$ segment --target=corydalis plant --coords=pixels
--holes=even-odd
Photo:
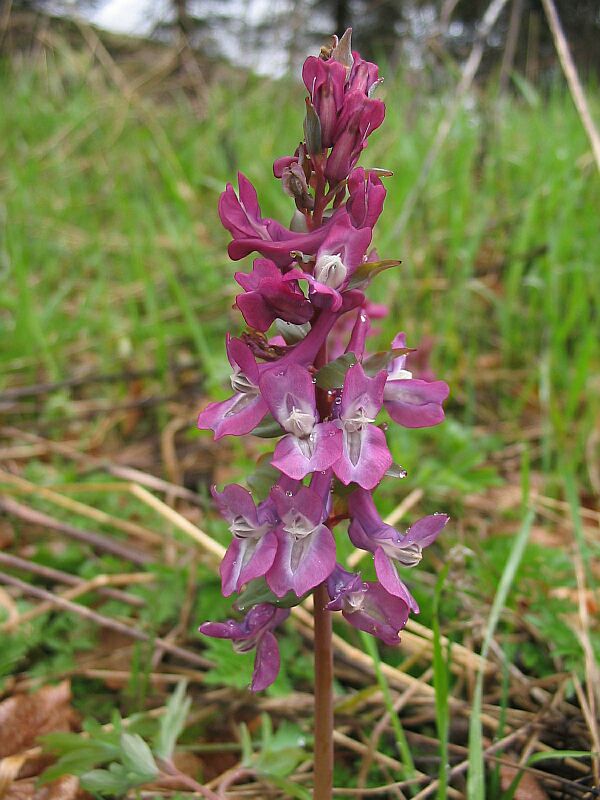
[[[400,332],[385,353],[367,354],[366,343],[371,331],[371,319],[385,316],[387,308],[369,303],[364,292],[375,274],[400,262],[382,261],[371,247],[373,232],[387,195],[381,179],[389,171],[356,167],[369,136],[382,124],[386,107],[372,95],[380,82],[377,66],[351,51],[349,30],[318,57],[308,57],[301,72],[308,92],[303,140],[293,155],[276,159],[273,173],[297,206],[289,228],[262,215],[255,189],[244,175],[238,175],[238,192],[229,183],[219,202],[220,219],[233,238],[227,250],[233,261],[258,252],[251,272],[237,272],[235,277],[242,290],[235,302],[249,328],[238,338],[227,337],[226,349],[231,366],[232,396],[223,402],[211,403],[199,416],[198,427],[213,430],[214,436],[254,434],[279,438],[270,460],[275,473],[269,495],[257,504],[248,490],[234,484],[212,494],[234,537],[220,566],[224,596],[243,593],[237,608],[249,609],[244,621],[206,622],[199,629],[208,636],[229,638],[239,651],[257,650],[251,689],[264,690],[278,676],[279,656],[274,630],[309,592],[315,591],[315,614],[339,610],[351,625],[376,636],[389,645],[396,644],[410,612],[419,609],[398,571],[419,564],[423,548],[433,542],[449,518],[440,513],[419,519],[405,534],[382,521],[371,493],[387,474],[403,475],[392,463],[383,426],[376,421],[384,407],[393,421],[410,428],[433,426],[442,421],[448,388],[445,382],[414,377],[409,368],[411,351]],[[337,563],[333,527],[349,519],[348,534],[353,544],[373,554],[378,582],[366,582]]]

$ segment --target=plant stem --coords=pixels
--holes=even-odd
[[[331,800],[333,783],[333,675],[332,614],[324,608],[329,600],[325,583],[321,583],[314,591],[314,644],[315,690],[314,761],[314,789],[313,800]]]

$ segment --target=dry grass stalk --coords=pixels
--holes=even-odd
[[[0,572],[0,582],[15,587],[27,595],[33,596],[49,603],[51,607],[56,607],[75,614],[103,627],[111,629],[137,640],[147,642],[152,641],[154,645],[187,662],[203,668],[211,668],[211,663],[195,653],[165,641],[159,637],[152,637],[139,629],[128,625],[101,614],[93,610],[35,586],[33,586],[10,575]]]
[[[80,502],[46,487],[37,485],[4,470],[0,470],[0,481],[10,484],[17,492],[42,498],[77,515],[91,519],[100,524],[105,524],[130,535],[149,544],[162,544],[163,538],[159,534],[131,521],[114,516],[96,508]]]
[[[59,583],[65,583],[69,585],[76,586],[84,583],[83,579],[77,577],[69,573],[42,565],[36,562],[24,559],[0,551],[0,564],[20,570],[29,572]],[[137,596],[129,594],[120,590],[107,587],[98,587],[98,594],[105,596],[136,607],[142,607],[146,604],[143,599]]]
[[[559,57],[573,100],[590,143],[599,172],[600,170],[600,136],[594,124],[588,104],[559,19],[554,0],[541,0],[544,9]]]
[[[34,608],[20,614],[16,620],[7,622],[0,626],[0,632],[10,632],[40,616],[51,611],[55,604],[55,600],[65,600],[70,601],[87,593],[113,586],[122,586],[155,582],[155,576],[149,573],[126,573],[112,575],[100,574],[86,581],[81,580],[73,587],[59,594],[53,595],[55,599],[41,604]]]
[[[49,452],[60,455],[77,463],[87,470],[97,470],[104,471],[126,482],[120,485],[122,491],[130,491],[130,484],[138,484],[152,490],[167,493],[195,504],[199,504],[202,500],[195,492],[168,482],[158,477],[134,468],[112,463],[109,459],[93,457],[83,453],[68,443],[52,441],[37,434],[22,430],[13,426],[4,426],[0,431],[1,435],[17,437],[26,441],[44,443],[48,446]]]
[[[132,494],[154,510],[161,516],[199,544],[209,555],[215,564],[219,564],[225,553],[225,548],[186,518],[144,488],[134,484],[131,488]]]
[[[0,508],[11,515],[16,517],[31,525],[38,526],[54,530],[78,541],[83,542],[95,549],[110,553],[116,556],[143,567],[151,561],[150,556],[138,549],[133,548],[123,542],[104,535],[78,528],[68,523],[64,523],[44,513],[18,502],[7,496],[0,495]]]

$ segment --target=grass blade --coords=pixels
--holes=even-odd
[[[482,660],[487,657],[492,638],[525,549],[535,515],[534,510],[528,510],[520,530],[516,537],[510,554],[503,571],[496,595],[489,616],[481,652]],[[468,800],[485,800],[485,791],[481,715],[483,685],[483,669],[480,668],[477,675],[469,728],[469,763],[467,789]]]

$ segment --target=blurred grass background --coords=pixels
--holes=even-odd
[[[91,68],[91,54],[54,50],[37,64],[3,66],[1,136],[2,145],[3,303],[3,385],[65,379],[78,369],[110,374],[126,368],[160,368],[163,383],[180,346],[201,366],[206,387],[214,391],[228,369],[222,357],[222,335],[237,321],[230,308],[236,289],[216,209],[219,191],[241,168],[257,186],[266,214],[287,221],[292,211],[269,167],[274,156],[293,150],[301,126],[302,92],[297,84],[240,76],[209,88],[203,120],[194,119],[185,97],[172,93],[161,101],[124,95],[102,68]],[[542,99],[532,87],[517,97],[497,97],[492,86],[474,94],[459,118],[404,232],[395,225],[419,172],[432,133],[444,109],[443,99],[418,94],[400,75],[386,77],[387,122],[366,150],[366,163],[394,170],[376,244],[382,256],[403,258],[397,273],[378,278],[370,296],[391,303],[391,314],[382,324],[381,342],[387,342],[400,326],[413,344],[432,335],[434,368],[453,386],[450,416],[468,425],[512,426],[513,438],[537,425],[541,464],[547,479],[567,463],[589,489],[586,453],[600,406],[598,334],[600,275],[597,267],[599,187],[589,148],[571,99],[558,84]]]

